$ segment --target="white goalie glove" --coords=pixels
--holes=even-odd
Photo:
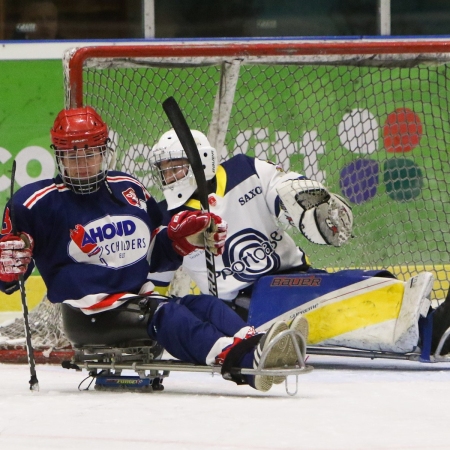
[[[346,242],[351,236],[353,221],[353,216],[351,208],[342,197],[331,193],[319,182],[305,179],[285,180],[277,189],[281,205],[281,214],[289,224],[298,228],[307,239],[314,243],[340,246]]]

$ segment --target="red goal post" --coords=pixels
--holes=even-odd
[[[314,267],[333,270],[357,267],[390,269],[403,280],[425,269],[435,273],[434,298],[442,299],[447,292],[450,267],[450,191],[449,187],[450,171],[450,39],[382,39],[370,40],[275,40],[159,42],[87,47],[69,50],[64,57],[65,107],[90,105],[97,109],[111,128],[111,143],[117,154],[115,168],[131,173],[142,181],[158,199],[162,197],[153,184],[147,157],[149,150],[170,125],[161,104],[169,96],[175,97],[187,117],[190,126],[207,134],[210,141],[217,149],[222,161],[238,153],[267,159],[326,184],[331,190],[344,196],[352,205],[355,217],[354,238],[340,249],[311,244],[298,233],[293,234],[296,241],[308,254]]]

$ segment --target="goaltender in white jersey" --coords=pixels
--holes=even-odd
[[[306,255],[285,231],[286,225],[296,226],[312,243],[340,246],[350,237],[353,219],[351,209],[341,197],[331,193],[320,183],[309,180],[294,172],[284,172],[280,165],[239,154],[219,166],[216,151],[201,132],[193,130],[193,135],[199,148],[209,189],[209,207],[211,212],[220,216],[228,223],[228,233],[223,254],[215,258],[218,297],[230,303],[262,276],[288,270],[306,271],[309,267]],[[163,135],[151,153],[150,161],[158,173],[154,178],[163,190],[166,201],[162,202],[162,209],[167,211],[166,223],[180,211],[200,209],[200,204],[196,197],[196,182],[183,150],[175,132],[171,130]],[[202,292],[208,293],[208,284],[204,251],[198,250],[184,257],[183,266]],[[152,274],[152,280],[164,287],[171,281],[173,273]]]

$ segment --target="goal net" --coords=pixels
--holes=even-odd
[[[29,324],[32,337],[32,343],[34,350],[34,356],[37,363],[58,363],[65,359],[70,359],[73,354],[70,343],[64,334],[60,309],[60,305],[51,304],[45,297],[34,310],[29,313]],[[24,322],[22,318],[3,323],[0,327],[0,362],[17,363],[27,363],[28,359],[27,355],[26,346]]]
[[[330,190],[345,197],[354,208],[354,236],[347,245],[337,248],[311,244],[299,233],[293,233],[293,237],[309,256],[314,267],[333,271],[346,268],[389,269],[403,280],[423,270],[434,272],[436,279],[433,292],[434,299],[443,299],[448,288],[450,225],[449,178],[450,133],[449,110],[450,47],[445,40],[377,40],[358,41],[321,40],[307,41],[236,41],[171,43],[142,45],[88,47],[72,50],[64,56],[66,107],[89,105],[97,109],[110,127],[112,143],[117,153],[116,168],[132,174],[143,182],[158,199],[163,198],[153,184],[148,158],[149,151],[170,125],[161,103],[171,95],[177,100],[191,128],[205,132],[223,161],[236,154],[242,153],[281,164],[285,170],[293,170],[325,184]],[[174,292],[181,293],[194,285],[179,275],[172,288]]]

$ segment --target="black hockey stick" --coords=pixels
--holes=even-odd
[[[26,296],[24,274],[19,274],[19,285],[21,296],[26,342],[27,354],[31,377],[29,382],[30,386],[30,390],[39,390],[39,386],[35,366],[34,352],[31,339],[31,333],[28,316],[28,309]],[[14,160],[12,165],[10,199],[10,216],[12,228],[12,234],[17,235],[14,206],[13,202],[15,178],[16,166],[16,161]]]
[[[197,185],[197,191],[202,210],[209,212],[208,193],[205,175],[202,163],[197,146],[184,116],[177,102],[173,97],[170,97],[163,102],[163,108],[171,123],[185,151],[193,172]],[[209,291],[211,295],[218,296],[217,283],[216,279],[214,255],[205,244],[205,254],[207,269]]]

